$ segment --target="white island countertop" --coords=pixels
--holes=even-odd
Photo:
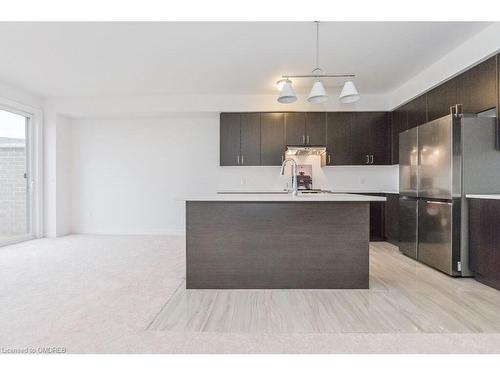
[[[466,198],[485,199],[493,199],[500,200],[500,194],[466,194]]]
[[[245,192],[243,193],[230,193],[216,194],[204,196],[194,196],[185,198],[186,201],[225,201],[248,202],[343,202],[358,202],[381,201],[386,201],[386,197],[376,196],[372,196],[356,194],[333,193],[323,194],[305,194],[296,196],[280,192],[265,193],[267,192],[251,193]]]

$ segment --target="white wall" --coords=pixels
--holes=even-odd
[[[74,119],[71,123],[70,139],[71,181],[71,213],[72,231],[78,233],[148,234],[184,233],[184,205],[182,198],[191,195],[202,195],[220,190],[263,188],[283,188],[288,179],[279,175],[279,167],[219,167],[219,118],[218,114],[173,114],[159,118],[97,119]],[[339,190],[367,190],[374,191],[397,190],[397,168],[390,167],[329,167],[321,169],[323,175],[313,172],[319,187],[330,187]]]
[[[55,237],[69,234],[71,229],[70,197],[71,193],[70,185],[71,163],[70,165],[71,151],[70,149],[71,145],[70,133],[71,127],[71,119],[65,116],[56,113],[53,107],[46,104],[44,108],[45,117],[44,130],[44,234],[48,237]]]
[[[71,120],[66,117],[57,115],[56,138],[56,202],[56,217],[55,236],[65,235],[71,233],[71,191],[70,187],[71,183],[71,140],[70,136],[71,128]]]

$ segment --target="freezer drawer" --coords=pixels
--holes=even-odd
[[[428,265],[453,276],[453,257],[452,224],[453,210],[451,202],[445,202],[425,200],[419,201],[419,213],[418,218],[419,222],[418,229],[418,260]]]
[[[401,197],[399,200],[399,215],[400,235],[399,248],[402,253],[415,259],[417,258],[417,240],[418,208],[418,200],[409,198]]]

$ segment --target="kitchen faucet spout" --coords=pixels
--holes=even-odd
[[[280,174],[284,176],[285,171],[285,167],[288,162],[292,162],[292,192],[294,196],[298,195],[297,178],[297,164],[295,160],[290,158],[286,158],[283,162],[281,168]]]

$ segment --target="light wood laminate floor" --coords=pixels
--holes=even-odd
[[[470,278],[452,278],[417,262],[401,254],[396,247],[384,242],[370,243],[370,290],[186,290],[183,280],[172,295],[167,297],[164,305],[146,329],[154,331],[191,332],[251,333],[429,333],[500,333],[500,292],[481,284]]]

